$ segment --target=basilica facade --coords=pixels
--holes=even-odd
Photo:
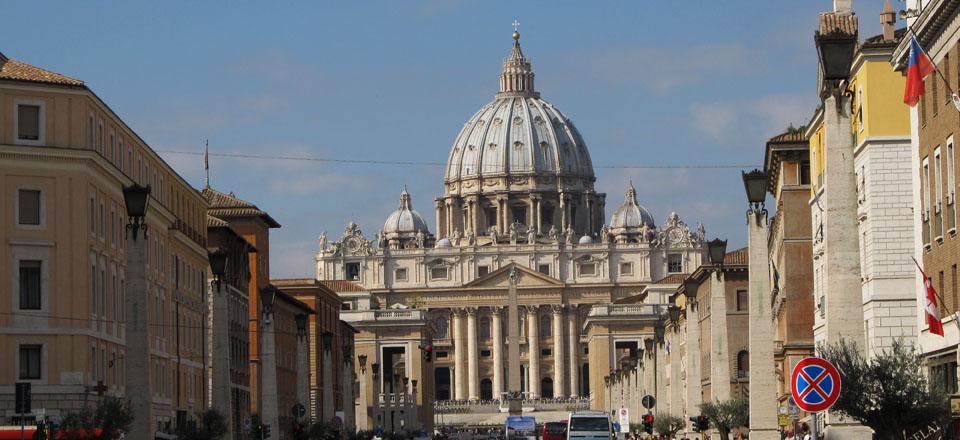
[[[388,214],[382,230],[368,236],[351,222],[339,237],[321,236],[315,259],[317,279],[337,287],[345,302],[340,317],[358,329],[356,348],[367,366],[356,366],[362,389],[358,412],[359,427],[396,426],[401,400],[413,398],[423,420],[437,402],[494,404],[505,391],[522,391],[531,402],[580,401],[594,408],[604,408],[603,379],[624,355],[636,357],[665,311],[669,296],[685,276],[701,265],[705,249],[703,225],[691,228],[674,212],[660,223],[638,202],[635,187],[626,181],[624,194],[609,220],[605,215],[606,195],[596,191],[594,169],[585,140],[569,118],[535,91],[532,66],[521,50],[518,33],[514,33],[513,49],[503,63],[497,95],[468,120],[451,146],[443,183],[443,195],[433,199],[435,214],[433,228],[415,208],[415,198],[403,189],[396,210]],[[514,281],[520,306],[521,390],[507,390],[507,298],[511,267],[521,276]],[[423,348],[432,347],[429,363]],[[451,418],[467,418],[464,411]]]

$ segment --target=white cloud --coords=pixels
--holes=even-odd
[[[369,184],[373,179],[369,176],[348,175],[336,173],[320,174],[298,175],[270,180],[267,185],[270,191],[278,194],[289,195],[304,195],[323,192],[341,192],[347,189],[351,191],[359,191],[371,189]]]
[[[766,139],[782,132],[791,124],[795,126],[804,125],[811,115],[815,104],[815,98],[804,94],[776,94],[749,99],[738,99],[729,101],[697,102],[690,105],[689,112],[694,128],[706,135],[714,142],[737,145],[753,149]]]

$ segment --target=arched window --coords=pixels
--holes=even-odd
[[[540,317],[540,327],[539,329],[540,337],[551,337],[551,322],[549,316],[544,315]]]
[[[448,323],[446,317],[439,317],[435,319],[436,335],[437,338],[443,339],[448,337]]]
[[[737,356],[737,375],[742,378],[749,377],[749,353],[745,350],[741,350]]]
[[[488,378],[484,378],[480,383],[480,398],[483,400],[493,400],[492,384],[491,380]]]
[[[490,338],[490,319],[486,317],[480,318],[479,335],[479,339],[485,340]]]
[[[553,383],[552,378],[546,377],[541,380],[541,398],[548,399],[553,399]]]

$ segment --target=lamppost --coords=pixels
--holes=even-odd
[[[748,205],[746,216],[748,232],[749,322],[749,359],[752,372],[749,382],[750,390],[749,401],[750,423],[750,436],[762,440],[775,440],[779,438],[778,427],[776,422],[778,402],[773,349],[774,330],[772,324],[770,304],[771,289],[769,274],[769,251],[767,246],[769,234],[768,216],[765,205],[768,177],[763,171],[756,169],[750,172],[742,174]],[[740,377],[738,373],[737,380],[739,384]]]
[[[383,428],[380,412],[381,400],[380,368],[380,364],[375,362],[371,364],[371,368],[373,387],[373,408],[374,428],[375,430]]]
[[[260,329],[261,347],[260,360],[261,394],[260,413],[262,422],[273,429],[279,429],[279,417],[277,379],[276,344],[273,310],[278,289],[269,285],[259,290],[259,295],[261,310]]]
[[[368,358],[366,354],[361,354],[357,356],[360,375],[359,380],[359,413],[355,417],[357,421],[359,430],[364,431],[369,430],[368,410],[368,406],[366,388],[366,363]]]
[[[858,43],[857,20],[852,14],[835,12],[820,15],[819,28],[814,35],[821,71],[820,93],[823,111],[823,173],[828,179],[828,201],[822,214],[823,240],[822,272],[825,314],[823,319],[818,318],[814,338],[827,344],[843,339],[860,347],[867,346],[862,314],[863,306],[858,223],[856,219],[858,204],[853,137],[851,133],[851,106],[853,94],[849,87],[849,76]],[[870,430],[847,419],[842,419],[827,411],[826,422],[829,437],[837,435],[847,438],[870,438]],[[818,423],[813,423],[815,431]]]
[[[308,339],[307,335],[308,315],[304,313],[295,314],[295,318],[297,341],[296,361],[297,369],[297,392],[296,394],[298,403],[309,408],[309,371],[308,348]],[[311,414],[311,417],[315,416]]]
[[[604,380],[607,397],[607,402],[608,411],[612,410],[613,406],[612,401],[612,391],[611,380],[612,380],[610,375],[604,376]]]
[[[701,354],[700,349],[700,321],[697,298],[700,281],[692,277],[688,277],[683,282],[682,290],[686,300],[686,319],[684,324],[686,333],[686,392],[685,407],[687,418],[699,414],[702,397],[701,391],[702,373],[700,363]],[[694,426],[690,422],[688,432],[693,431]]]
[[[130,434],[131,438],[154,438],[152,406],[153,394],[150,387],[150,375],[143,373],[150,371],[150,338],[148,309],[150,305],[147,292],[146,269],[147,245],[146,235],[148,228],[145,219],[151,191],[151,186],[141,186],[135,183],[122,189],[128,218],[126,229],[131,239],[127,241],[127,249],[125,275],[128,291],[125,307],[125,324],[126,346],[125,395],[131,402],[133,415],[136,423],[132,424]],[[143,239],[140,239],[139,231],[143,231]]]
[[[224,291],[222,284],[225,277],[228,260],[228,253],[223,247],[216,247],[208,251],[208,259],[212,276],[210,287],[212,291],[212,343],[212,393],[211,404],[224,415],[228,432],[226,437],[233,438],[234,423],[231,402],[229,320],[229,294]]]
[[[334,409],[335,405],[334,401],[333,384],[332,359],[332,345],[334,334],[328,330],[321,333],[322,351],[322,381],[323,385],[321,421],[325,423],[330,423],[334,416]]]

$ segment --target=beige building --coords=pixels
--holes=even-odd
[[[418,399],[436,400],[438,424],[500,424],[505,416],[498,406],[506,389],[508,358],[506,347],[508,271],[515,266],[519,271],[520,347],[521,390],[539,419],[564,417],[571,408],[604,407],[608,403],[599,395],[605,373],[615,362],[615,350],[629,341],[635,348],[653,328],[640,329],[677,286],[650,290],[650,286],[670,275],[688,273],[700,265],[704,247],[702,226],[692,230],[673,212],[658,227],[652,215],[638,203],[635,188],[629,183],[622,203],[608,221],[604,216],[605,195],[596,192],[594,172],[585,140],[569,119],[535,90],[531,65],[520,49],[519,34],[514,33],[514,46],[503,64],[499,93],[464,124],[451,149],[443,183],[444,194],[434,200],[437,233],[434,237],[406,189],[400,194],[399,207],[385,220],[383,229],[369,239],[353,222],[333,241],[322,233],[316,258],[318,280],[352,280],[362,291],[342,294],[347,308],[340,316],[358,329],[357,349],[383,368],[402,360],[406,372],[421,383]],[[631,319],[640,324],[627,342],[610,335]],[[432,339],[433,362],[424,367],[418,346]],[[382,380],[363,389],[390,389]]]
[[[137,420],[169,433],[175,428],[177,415],[188,418],[205,406],[204,332],[207,259],[206,201],[177,174],[83,82],[0,55],[0,194],[0,281],[12,294],[0,296],[0,352],[7,354],[0,363],[0,420],[14,420],[14,382],[30,382],[33,386],[33,408],[44,408],[48,415],[61,415],[97,401],[96,385],[102,383],[106,395],[123,396],[126,349],[124,318],[127,223],[122,187],[137,183],[153,187],[146,218],[148,247],[146,270],[150,323],[150,369],[153,415],[153,421]]]

